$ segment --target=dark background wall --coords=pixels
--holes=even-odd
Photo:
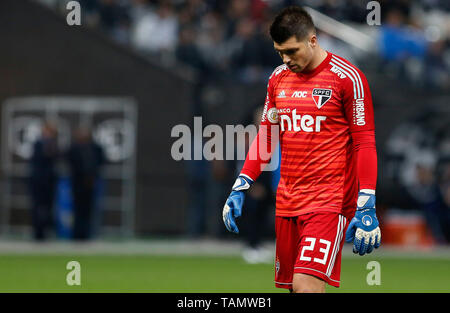
[[[183,167],[181,163],[173,161],[170,155],[170,131],[173,125],[181,123],[187,124],[190,118],[191,83],[185,79],[150,63],[146,60],[111,42],[101,35],[78,26],[68,26],[65,20],[52,12],[32,2],[24,1],[5,0],[0,2],[0,37],[2,42],[0,52],[0,104],[9,97],[33,95],[78,95],[101,96],[125,96],[133,97],[138,105],[137,160],[136,229],[137,234],[157,231],[163,228],[169,230],[178,230],[183,219],[186,196]]]

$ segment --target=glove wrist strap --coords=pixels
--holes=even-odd
[[[361,193],[363,193],[373,195],[375,195],[375,190],[373,189],[362,189],[358,192]]]
[[[249,177],[246,175],[243,174],[239,175],[234,184],[232,188],[233,191],[244,191],[250,188],[250,187],[253,182],[253,180]]]
[[[375,210],[375,190],[369,189],[361,189],[359,192],[357,202],[357,211],[361,211],[369,209],[371,209]]]

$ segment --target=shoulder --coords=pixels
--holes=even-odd
[[[330,71],[332,68],[335,72],[338,68],[342,71],[347,73],[349,78],[353,78],[359,75],[359,76],[364,75],[362,71],[355,65],[346,59],[340,56],[333,54],[331,54],[331,58],[329,63],[330,65]]]
[[[285,71],[288,71],[288,68],[286,64],[282,64],[278,66],[274,69],[274,70],[269,78],[270,79],[275,76],[277,76]]]
[[[275,68],[271,75],[269,77],[269,85],[273,85],[277,83],[281,78],[289,72],[289,70],[286,64],[282,64]]]
[[[366,83],[366,78],[363,72],[356,66],[344,58],[336,55],[332,54],[329,64],[329,70],[336,76],[336,80],[341,83],[343,87],[347,86],[354,90],[355,94],[359,94],[358,98],[360,97]]]

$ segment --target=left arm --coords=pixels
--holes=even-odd
[[[377,158],[375,140],[375,131],[373,105],[370,91],[367,80],[363,73],[355,68],[354,75],[345,82],[342,89],[345,114],[348,121],[354,149],[356,156],[356,169],[359,188],[356,212],[348,227],[346,234],[346,242],[353,242],[353,252],[362,255],[372,252],[373,248],[378,248],[381,241],[381,234],[375,208],[375,193],[377,177]]]

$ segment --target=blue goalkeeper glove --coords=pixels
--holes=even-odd
[[[226,227],[229,232],[239,233],[239,231],[234,218],[240,217],[242,213],[242,208],[245,198],[245,191],[249,189],[253,181],[247,176],[240,175],[236,180],[232,188],[232,190],[224,206],[223,211],[223,220]]]
[[[351,221],[346,232],[346,242],[353,242],[353,252],[362,255],[371,253],[374,248],[379,248],[381,241],[381,234],[378,220],[376,216],[375,202],[376,198],[374,192],[367,190],[361,190],[358,195],[357,208],[355,215]]]

